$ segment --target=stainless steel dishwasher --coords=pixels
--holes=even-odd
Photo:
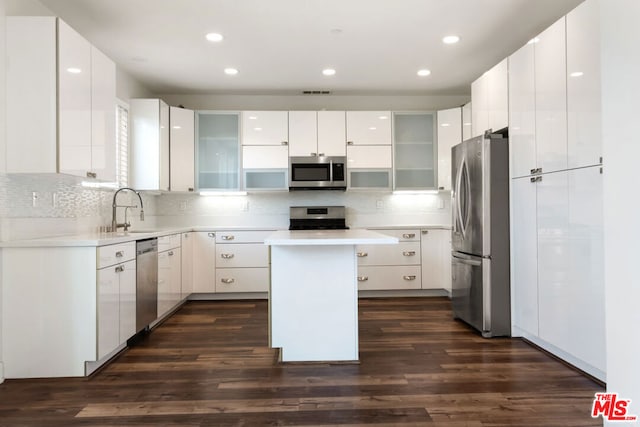
[[[144,329],[157,318],[158,269],[158,247],[157,238],[141,240],[136,242],[136,327],[136,331],[138,332]]]

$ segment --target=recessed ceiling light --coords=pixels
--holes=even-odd
[[[209,33],[205,36],[208,41],[213,42],[218,42],[222,41],[224,37],[221,34],[217,33]]]
[[[225,68],[224,71],[225,74],[230,75],[236,75],[238,74],[238,70],[234,68]]]
[[[67,68],[67,70],[66,71],[73,74],[78,74],[82,72],[83,71],[79,68],[71,67],[72,68]]]
[[[332,76],[336,74],[336,70],[335,69],[327,68],[322,70],[322,74],[326,76]]]
[[[426,76],[429,76],[431,73],[431,71],[427,69],[420,69],[417,73],[417,75],[422,77]]]
[[[446,36],[442,39],[443,43],[448,44],[453,44],[457,43],[460,39],[458,36],[454,35],[449,35],[451,36]]]
[[[584,73],[580,71],[576,71],[578,72],[574,72],[570,73],[570,76],[573,77],[580,77],[584,75]]]
[[[377,117],[381,120],[385,120],[388,119],[388,116],[385,116],[384,115]]]
[[[537,37],[535,37],[533,38],[526,43],[528,44],[532,44],[537,43],[541,40]]]
[[[444,127],[448,127],[451,125],[448,123],[442,123],[441,126]]]

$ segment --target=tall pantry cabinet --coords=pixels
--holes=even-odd
[[[587,0],[509,57],[509,105],[511,160],[511,224],[513,336],[522,336],[559,356],[596,377],[605,380],[605,354],[602,190],[601,140],[599,122],[599,57],[593,43],[598,40],[598,0]]]

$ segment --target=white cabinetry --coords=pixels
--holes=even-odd
[[[195,118],[194,111],[189,109],[174,107],[169,107],[169,118],[170,136],[169,140],[170,150],[170,178],[169,182],[171,191],[194,191],[195,169],[194,171],[195,153]]]
[[[511,164],[511,177],[519,177],[530,175],[536,167],[536,118],[535,107],[536,103],[535,78],[534,43],[528,43],[509,57],[509,118],[510,122],[509,137]]]
[[[238,190],[240,186],[240,160],[239,113],[231,112],[198,112],[196,116],[197,141],[196,152],[196,171],[197,183],[196,187],[200,190],[206,189],[215,190]]]
[[[535,129],[537,160],[536,166],[544,173],[567,169],[567,90],[566,63],[565,18],[563,17],[539,35],[535,44],[535,124]]]
[[[91,45],[63,21],[53,17],[7,17],[6,32],[7,72],[7,104],[12,106],[7,111],[7,173],[62,173],[113,181],[115,172],[115,64]]]
[[[421,232],[421,251],[422,257],[421,261],[422,269],[422,289],[443,289],[451,293],[451,250],[450,239],[451,231],[438,229],[423,229]]]
[[[421,262],[420,231],[413,229],[402,230],[394,229],[388,230],[374,230],[381,233],[397,237],[400,242],[396,245],[358,245],[356,251],[358,259],[358,290],[384,290],[421,289]]]
[[[391,179],[392,163],[392,154],[391,115],[390,111],[347,111],[346,116],[348,187],[352,189],[390,189],[392,185]]]
[[[98,353],[97,358],[101,359],[110,354],[137,332],[136,327],[136,276],[135,243],[98,247],[98,259],[109,260],[110,262],[103,263],[99,261],[97,273],[97,305]]]
[[[242,145],[288,145],[288,111],[242,111]]]
[[[180,246],[181,240],[181,235],[177,235],[163,236],[158,239],[158,291],[157,308],[158,318],[162,318],[167,313],[173,309],[182,299],[181,282],[182,277],[181,268],[181,250]]]
[[[346,156],[346,120],[344,111],[289,111],[289,156]]]
[[[193,293],[211,293],[215,292],[216,244],[216,233],[212,232],[195,232],[191,234],[194,238],[193,243]]]
[[[181,234],[181,276],[182,274],[181,283],[181,295],[182,299],[187,298],[194,290],[194,264],[194,247],[193,242],[196,234],[192,232],[186,232]]]
[[[269,259],[268,246],[264,245],[264,238],[273,231],[221,231],[216,233],[216,245],[215,249],[216,257],[215,290],[219,293],[250,292],[267,292],[269,287]]]
[[[462,109],[458,107],[445,110],[441,110],[437,112],[437,139],[438,143],[437,147],[438,165],[438,190],[451,191],[451,151],[452,147],[462,142],[462,132],[463,128],[462,121]]]
[[[495,131],[508,127],[508,70],[507,59],[504,59],[472,83],[472,136],[482,135],[486,129],[491,129]]]
[[[468,103],[462,106],[462,141],[466,140],[472,137],[472,106],[471,108],[472,103],[468,101]]]
[[[169,106],[163,101],[159,99],[130,99],[131,128],[131,158],[132,162],[131,173],[131,186],[139,190],[169,190]]]
[[[390,111],[346,111],[346,133],[348,145],[391,145],[392,136],[391,133],[391,115]]]
[[[575,168],[599,164],[602,156],[600,69],[600,27],[599,2],[595,0],[587,0],[566,15],[567,90],[568,130],[568,168]]]
[[[244,189],[251,190],[287,189],[288,185],[287,175],[288,171],[288,111],[243,111],[242,116],[242,161],[244,177]]]
[[[437,154],[435,122],[436,118],[434,113],[417,113],[393,113],[394,136],[393,140],[394,154],[394,189],[399,190],[414,190],[437,189],[436,177],[436,158]]]

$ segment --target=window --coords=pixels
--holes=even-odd
[[[128,186],[128,181],[129,149],[129,105],[119,100],[118,101],[116,107],[116,180],[118,187],[123,187]]]

